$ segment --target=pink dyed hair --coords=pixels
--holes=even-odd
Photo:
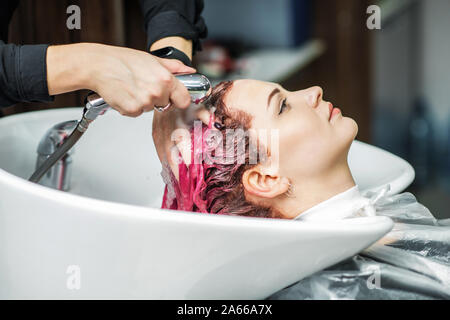
[[[165,190],[162,208],[187,211],[218,214],[273,218],[281,218],[280,214],[269,207],[254,204],[246,199],[244,187],[242,183],[242,177],[245,171],[256,165],[249,162],[250,148],[249,138],[245,138],[245,162],[237,161],[239,147],[235,147],[240,141],[234,141],[234,160],[225,164],[221,162],[215,162],[209,165],[204,161],[197,163],[192,162],[188,167],[184,162],[179,164],[179,180],[177,182],[169,168],[170,181],[166,181],[167,185]],[[207,107],[216,109],[208,126],[202,125],[202,139],[210,128],[211,129],[216,121],[222,124],[218,129],[221,133],[225,142],[227,129],[242,129],[246,131],[250,129],[252,117],[248,113],[241,111],[231,111],[224,103],[225,97],[232,87],[233,81],[221,82],[216,86],[207,102]],[[205,150],[205,143],[196,141],[192,129],[191,134],[192,144],[191,155],[193,160],[196,154],[195,146],[201,146]]]

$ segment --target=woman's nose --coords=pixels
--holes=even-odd
[[[307,89],[307,99],[311,106],[312,107],[317,107],[323,97],[323,91],[321,87],[317,86]]]

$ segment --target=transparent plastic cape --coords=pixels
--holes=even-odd
[[[268,299],[375,299],[450,299],[450,220],[437,220],[426,207],[418,203],[414,195],[407,193],[392,196],[384,195],[379,197],[380,193],[367,192],[364,196],[370,198],[378,198],[373,204],[376,210],[376,215],[389,216],[395,223],[393,230],[379,241],[357,255],[324,270],[318,272],[272,295]]]

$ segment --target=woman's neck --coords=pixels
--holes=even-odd
[[[277,200],[277,208],[287,219],[293,219],[305,211],[326,200],[355,186],[356,185],[347,162],[348,161],[344,161],[340,164],[337,164],[331,169],[316,177],[303,177],[296,180],[300,182],[293,181],[293,187],[289,195]]]

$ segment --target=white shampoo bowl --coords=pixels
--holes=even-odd
[[[97,119],[77,144],[73,158],[72,189],[68,194],[27,182],[34,169],[37,145],[46,130],[58,122],[78,119],[82,113],[80,107],[26,113],[0,119],[0,299],[94,299],[103,298],[122,299],[161,298],[184,299],[257,299],[264,298],[310,274],[336,263],[361,251],[385,235],[392,227],[392,221],[385,217],[359,218],[324,224],[241,217],[230,217],[159,210],[163,191],[163,184],[159,174],[161,168],[151,138],[152,112],[135,119],[123,117],[113,110]],[[413,180],[414,172],[406,162],[375,147],[355,142],[350,152],[350,163],[357,182],[362,190],[377,189],[385,183],[392,183],[394,193],[403,190]]]

